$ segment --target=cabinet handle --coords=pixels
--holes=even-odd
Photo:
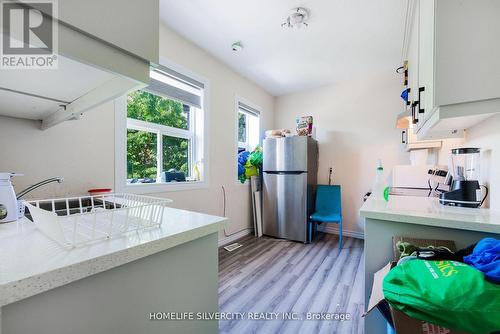
[[[405,135],[406,131],[404,129],[402,132],[402,144],[406,144]]]
[[[425,109],[420,107],[422,106],[421,99],[421,93],[425,91],[425,87],[419,87],[418,96],[419,112],[420,114],[425,113]]]
[[[416,113],[416,106],[418,105],[418,101],[414,101],[411,106],[412,120],[413,125],[418,123],[418,119]]]

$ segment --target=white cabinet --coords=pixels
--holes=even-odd
[[[442,145],[441,140],[418,140],[417,136],[415,133],[418,128],[418,125],[423,123],[424,114],[419,113],[419,106],[417,102],[423,100],[425,92],[419,92],[419,84],[420,79],[427,81],[431,81],[432,71],[428,71],[422,74],[424,67],[418,65],[423,62],[428,64],[432,59],[421,60],[427,55],[421,55],[419,51],[423,49],[421,46],[419,25],[426,23],[421,23],[420,9],[421,3],[417,1],[410,2],[409,20],[406,27],[408,36],[407,44],[405,46],[405,58],[407,63],[409,98],[409,104],[405,107],[410,110],[410,120],[406,123],[402,122],[401,125],[409,127],[401,131],[402,136],[401,140],[405,150],[408,151],[419,149],[438,148]],[[428,104],[433,100],[427,99]],[[423,106],[422,110],[426,109]]]
[[[420,16],[421,5],[421,1],[410,1],[410,7],[408,15],[408,21],[406,25],[406,44],[404,47],[404,53],[403,58],[406,59],[408,78],[408,89],[409,89],[407,109],[411,115],[411,119],[409,127],[414,127],[416,131],[420,125],[424,123],[424,112],[426,108],[424,102],[419,104],[426,96],[424,90],[421,86],[424,82],[432,82],[432,71],[428,70],[429,66],[421,66],[424,64],[431,64],[432,60],[422,50],[433,46],[431,45],[424,45],[425,42],[420,30],[420,26],[426,23],[421,21],[421,14]],[[426,99],[426,103],[431,103],[433,99]]]
[[[405,35],[407,46],[403,55],[409,62],[409,70],[411,97],[414,101],[418,101],[416,131],[419,139],[449,138],[462,136],[465,130],[500,111],[500,43],[496,42],[500,33],[500,0],[411,0],[409,8],[415,12],[407,17],[416,32],[408,29]],[[413,48],[418,45],[418,59],[415,65]],[[418,83],[417,88],[413,85],[415,79]]]
[[[159,63],[159,0],[130,0],[126,1],[120,0],[60,0],[58,4],[58,19],[71,27],[86,33],[95,38],[102,40],[139,57],[154,63]]]
[[[485,100],[500,97],[500,6],[500,0],[436,0],[436,10],[437,19],[435,23],[436,32],[435,37],[436,52],[435,56],[436,68],[436,78],[435,82],[436,100],[437,105],[447,105]]]
[[[409,129],[402,130],[402,143],[405,150],[408,151],[423,149],[438,148],[442,147],[442,140],[419,140],[416,135],[414,131],[413,127],[407,128]]]
[[[109,0],[105,1],[89,0],[85,1],[66,0],[58,2],[57,28],[58,42],[54,53],[58,60],[58,67],[49,69],[18,70],[0,69],[0,115],[41,121],[41,128],[46,129],[63,121],[80,118],[82,114],[98,105],[116,98],[132,90],[139,89],[149,84],[150,65],[158,63],[159,54],[158,41],[159,27],[158,0],[138,1],[140,0],[127,1]],[[31,7],[37,4],[22,3],[22,7]],[[11,34],[11,38],[20,38]]]
[[[412,3],[413,9],[410,13],[411,17],[408,28],[409,30],[409,42],[407,48],[407,54],[405,58],[407,59],[408,75],[408,88],[410,89],[409,94],[410,109],[412,108],[411,105],[414,101],[418,101],[419,75],[419,43],[418,37],[419,32],[418,11],[419,3],[415,1]],[[412,123],[416,124],[416,120],[418,119],[418,115],[412,113]]]
[[[418,110],[420,115],[418,124],[420,128],[430,116],[433,111],[434,105],[434,19],[434,6],[435,0],[419,0],[418,20],[419,24],[418,35],[418,52],[419,56],[418,69],[418,95],[416,101],[419,101]]]

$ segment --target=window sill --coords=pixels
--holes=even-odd
[[[121,192],[131,193],[138,194],[146,194],[159,193],[179,191],[187,191],[192,190],[203,189],[208,188],[208,183],[205,181],[194,181],[190,182],[184,182],[162,183],[136,184],[128,184],[123,186]]]

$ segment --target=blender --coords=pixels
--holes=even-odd
[[[444,205],[473,208],[481,207],[488,193],[487,187],[483,186],[486,191],[486,195],[481,200],[481,186],[479,182],[480,174],[480,148],[457,148],[451,150],[451,165],[449,168],[449,174],[447,178],[447,185],[450,185],[450,191],[444,193],[440,195],[440,203]]]

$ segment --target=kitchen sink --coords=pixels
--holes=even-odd
[[[51,201],[40,201],[39,208],[48,211],[53,211],[59,216],[65,216],[74,214],[81,213],[91,212],[92,208],[92,197],[82,198],[80,206],[80,199],[59,200]],[[115,209],[122,208],[120,204],[105,201],[103,206],[103,199],[94,198],[94,208],[103,208],[107,210],[111,209]],[[25,215],[29,220],[34,221],[30,213],[28,207],[25,210]]]

